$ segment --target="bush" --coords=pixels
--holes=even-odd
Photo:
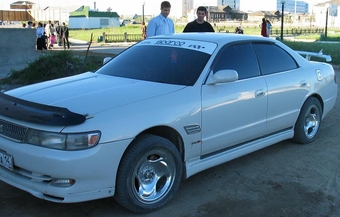
[[[88,71],[94,71],[98,69],[102,64],[103,57],[99,56],[86,56],[80,53],[76,54],[75,52],[67,51],[59,51],[57,52],[51,52],[47,54],[42,56],[36,60],[30,63],[25,69],[21,70],[12,70],[9,77],[0,80],[0,85],[8,84],[13,85],[26,85],[49,80],[70,76],[82,73]]]

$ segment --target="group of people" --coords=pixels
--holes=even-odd
[[[157,35],[172,34],[175,32],[174,24],[173,20],[168,17],[170,13],[171,8],[171,4],[167,1],[163,1],[161,4],[161,13],[157,16],[150,20],[146,29],[146,34],[143,38]],[[214,29],[210,23],[204,20],[205,16],[207,15],[207,11],[206,7],[202,6],[201,6],[197,8],[196,16],[197,14],[197,19],[187,24],[184,29],[183,32],[214,32]]]
[[[58,22],[56,27],[53,26],[55,25],[49,21],[44,26],[40,21],[36,30],[37,40],[37,50],[52,49],[57,39],[58,45],[68,49],[70,48],[69,42],[68,38],[69,34],[68,28],[63,21],[62,26],[59,26]],[[170,13],[171,8],[171,4],[167,1],[163,1],[161,4],[161,13],[157,16],[150,20],[147,27],[143,21],[142,28],[142,34],[143,38],[145,38],[157,35],[171,34],[175,33],[175,29],[173,20],[168,17]],[[207,14],[207,8],[203,6],[198,6],[196,13],[197,17],[194,21],[188,22],[183,31],[184,33],[189,32],[214,32],[214,28],[212,26],[209,22],[205,21],[205,17]],[[261,26],[261,35],[265,37],[269,37],[271,29],[271,25],[270,21],[263,18]],[[235,34],[243,34],[243,30],[240,26],[235,29]],[[35,24],[32,22],[28,22],[27,28],[35,28]],[[25,23],[22,27],[26,27]]]
[[[272,26],[270,21],[265,19],[266,18],[262,18],[261,29],[261,35],[264,37],[269,37],[271,33],[271,30]]]
[[[170,13],[171,8],[171,4],[167,1],[163,1],[161,4],[161,13],[157,16],[150,20],[150,21],[146,29],[145,23],[143,23],[142,28],[142,32],[143,38],[149,37],[157,35],[171,34],[175,33],[174,22],[168,17]],[[210,23],[204,20],[204,19],[207,14],[207,8],[203,6],[198,7],[196,12],[197,18],[193,21],[188,23],[184,28],[183,32],[214,32],[214,29]],[[263,18],[261,26],[261,35],[265,37],[269,37],[271,33],[271,29],[272,27],[270,21]],[[244,34],[242,27],[238,26],[235,30],[235,34]]]
[[[237,34],[244,34],[243,30],[241,26],[237,26],[239,27],[236,27],[235,32]]]
[[[36,28],[36,34],[37,38],[36,45],[37,50],[42,50],[53,49],[54,45],[54,44],[58,44],[58,46],[63,46],[65,50],[70,48],[69,39],[69,32],[68,28],[64,22],[63,22],[61,27],[57,22],[55,27],[51,21],[47,21],[49,22],[46,24],[41,23],[43,22],[39,22]],[[35,28],[35,23],[29,21],[27,27],[26,24],[22,24],[24,28]]]
[[[24,28],[35,28],[35,23],[31,22],[33,21],[28,21],[27,26],[26,23],[23,23],[22,26]]]

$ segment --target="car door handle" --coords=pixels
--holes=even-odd
[[[266,96],[265,91],[261,90],[257,90],[256,92],[255,90],[255,96],[256,98],[265,96],[265,94]]]
[[[307,86],[307,82],[305,81],[300,81],[300,87],[306,87]]]

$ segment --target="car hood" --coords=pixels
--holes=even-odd
[[[170,93],[184,88],[184,86],[174,85],[123,78],[88,72],[80,75],[50,81],[26,86],[6,92],[6,94],[28,101],[51,106],[66,108],[71,111],[80,114],[92,114],[124,105]]]

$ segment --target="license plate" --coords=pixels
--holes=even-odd
[[[6,153],[0,151],[0,166],[2,166],[10,170],[13,170],[13,156],[10,155]]]

